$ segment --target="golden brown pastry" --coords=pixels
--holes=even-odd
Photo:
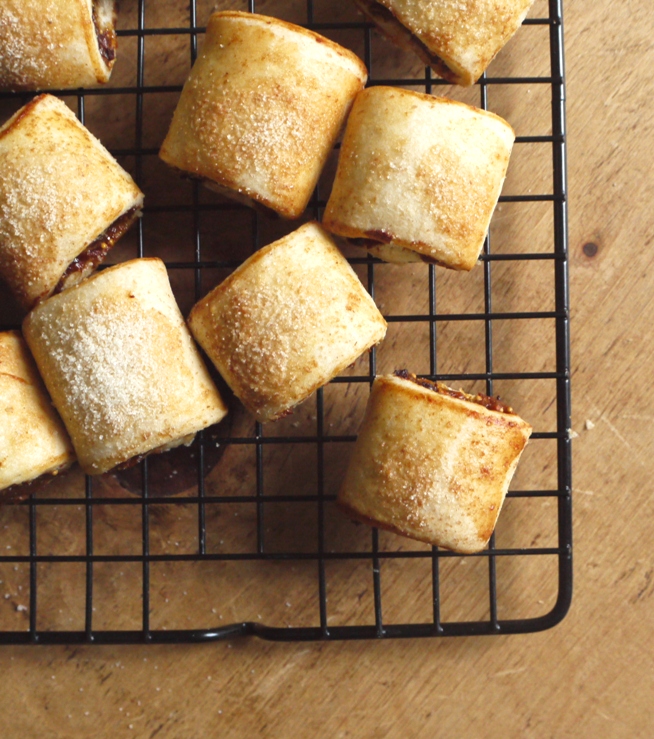
[[[77,119],[64,103],[51,95],[40,95],[20,110],[0,129],[0,277],[28,311],[37,301],[76,283],[95,269],[113,245],[135,220],[143,203],[143,195],[128,173],[123,170],[104,147]]]
[[[18,332],[11,331],[0,333],[0,492],[0,498],[11,494],[15,487],[34,481],[44,475],[56,474],[72,464],[75,458],[70,440],[47,395],[25,343]]]
[[[24,333],[51,396],[69,432],[81,466],[89,474],[100,474],[152,452],[164,451],[184,443],[189,444],[197,431],[220,421],[227,411],[197,351],[175,301],[163,262],[158,259],[137,259],[114,266],[39,304],[24,321]]]
[[[367,89],[357,97],[344,134],[335,180],[322,223],[328,230],[370,250],[385,261],[401,262],[422,260],[458,270],[471,270],[478,259],[505,178],[515,134],[507,122],[491,113],[451,100],[395,88],[378,86]]]
[[[357,4],[390,40],[400,46],[417,54],[419,58],[440,76],[452,83],[467,86],[472,85],[483,73],[497,54],[518,29],[524,20],[534,0],[355,0]]]
[[[161,158],[168,164],[205,181],[212,189],[249,204],[256,203],[275,211],[285,218],[298,218],[305,209],[327,157],[335,142],[356,94],[364,87],[367,77],[366,67],[353,53],[317,34],[284,21],[250,13],[225,11],[213,14],[209,20],[204,47],[185,85],[169,131],[160,152]]]
[[[354,272],[327,234],[315,223],[308,223],[289,235],[257,252],[193,308],[189,318],[191,331],[228,384],[250,412],[261,422],[271,421],[281,417],[352,363],[365,351],[382,340],[386,332],[386,323]]]
[[[114,26],[116,14],[116,0],[1,0],[0,5],[0,89],[29,90],[64,89],[93,86],[108,82],[116,56],[117,42]]]
[[[497,399],[481,395],[474,396],[450,389],[441,383],[432,383],[403,371],[375,379],[364,419],[338,500],[340,507],[353,518],[434,545],[462,553],[475,553],[485,548],[492,534],[511,480],[522,452],[533,428]]]

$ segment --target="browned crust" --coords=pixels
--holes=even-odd
[[[513,35],[524,19],[533,0],[525,2],[518,0],[487,2],[488,10],[496,14],[491,22],[488,18],[482,23],[475,23],[476,6],[482,4],[472,0],[462,3],[447,3],[457,15],[443,28],[424,28],[419,8],[424,5],[439,6],[438,1],[410,3],[412,9],[404,9],[404,3],[398,3],[393,0],[354,0],[360,9],[392,43],[415,54],[440,76],[452,83],[467,87],[473,85],[488,67],[499,51]],[[471,20],[475,31],[468,33],[467,46],[478,52],[475,58],[466,60],[456,48],[456,39],[459,33],[466,33],[459,28],[460,24],[465,24]]]
[[[159,157],[165,162],[263,205],[287,219],[297,219],[305,210],[320,172],[355,96],[363,87],[367,78],[366,66],[351,52],[311,31],[275,18],[235,11],[213,13],[208,23],[205,46],[184,88],[167,135],[160,148]],[[270,61],[287,71],[275,77],[266,72]],[[320,77],[325,67],[333,71],[343,84]],[[223,34],[229,48],[223,59],[218,45]],[[223,139],[231,130],[235,136]]]
[[[0,138],[2,138],[19,125],[22,120],[29,115],[32,111],[44,98],[48,97],[46,92],[35,97],[24,106],[0,128]]]
[[[411,379],[387,375],[376,379],[360,435],[338,497],[339,507],[356,520],[462,554],[473,554],[485,548],[494,528],[515,466],[531,432],[531,426],[516,416],[510,416],[476,406],[467,399],[450,398],[450,393],[421,380],[415,385]],[[454,448],[451,444],[453,437],[458,440]]]
[[[186,328],[174,298],[163,262],[157,258],[129,260],[86,279],[79,287],[64,292],[37,307],[23,323],[24,333],[51,394],[54,405],[59,410],[72,438],[82,470],[92,475],[102,474],[138,454],[191,441],[197,431],[219,422],[227,411]],[[99,375],[91,370],[100,367]]]
[[[509,138],[515,136],[513,128],[499,116],[458,101],[403,89],[378,86],[366,90],[358,96],[344,136],[334,187],[323,216],[323,224],[326,229],[358,246],[368,249],[384,246],[397,247],[415,253],[415,259],[458,271],[471,271],[477,264],[487,226],[493,211],[503,178],[497,177],[498,165],[510,153]],[[481,164],[490,179],[476,177],[474,186],[477,197],[471,198],[463,180],[444,206],[432,209],[432,192],[435,201],[439,189],[436,178],[429,174],[428,159],[418,160],[424,173],[414,179],[419,217],[436,232],[429,235],[423,230],[400,224],[387,214],[388,208],[377,205],[378,180],[387,179],[394,180],[394,175],[387,172],[385,154],[372,153],[368,145],[375,120],[374,104],[388,103],[389,111],[398,106],[422,106],[425,115],[444,116],[446,120],[455,115],[474,116],[474,139],[478,141],[487,135],[493,135],[495,157],[490,157]],[[362,200],[352,186],[361,171],[361,155],[373,170],[385,173],[359,183],[368,197]],[[460,158],[472,172],[475,167],[473,162],[452,154],[450,167],[454,174]],[[410,145],[396,143],[397,137],[393,136],[389,139],[406,156],[411,157]],[[399,253],[396,260],[391,254],[378,256],[390,262],[404,262]],[[396,162],[399,156],[389,153],[389,159]],[[357,203],[356,207],[350,205],[353,196]],[[362,133],[368,130],[368,138],[364,139]],[[350,199],[343,194],[349,191]],[[398,173],[401,182],[404,177]]]
[[[439,96],[398,87],[393,87],[385,85],[379,85],[375,87],[375,91],[385,90],[397,95],[418,98],[431,103],[441,105],[449,105],[461,108],[466,108],[470,111],[476,114],[495,119],[510,129],[515,137],[515,130],[508,121],[492,111],[483,109],[467,103],[444,96]],[[367,88],[363,94],[368,94],[371,88]]]
[[[301,34],[322,44],[334,51],[337,55],[347,59],[354,63],[358,67],[362,77],[367,78],[368,71],[362,60],[353,52],[317,33],[305,28],[280,19],[254,13],[239,11],[220,11],[212,14],[209,20],[209,26],[223,18],[235,18],[264,23],[265,25],[283,27],[290,31]]]
[[[1,76],[3,89],[22,91],[53,89],[72,89],[106,83],[109,78],[116,58],[117,38],[115,27],[118,0],[56,0],[45,3],[32,0],[9,0],[7,9],[9,21],[0,30],[7,52],[3,59]]]
[[[337,508],[345,515],[352,520],[408,538],[414,540],[418,541],[450,551],[458,553],[469,553],[467,552],[459,552],[459,550],[441,545],[435,540],[417,535],[413,532],[408,533],[400,528],[389,523],[377,520],[369,517],[362,514],[337,498],[336,503]],[[491,538],[489,533],[486,543]]]
[[[387,326],[374,303],[333,242],[316,222],[308,222],[292,233],[257,251],[193,307],[187,320],[189,328],[237,397],[260,422],[269,422],[281,418],[348,366],[359,356],[383,339]],[[303,279],[304,259],[313,269],[318,266],[334,289],[329,295]],[[322,351],[317,353],[314,333],[322,330],[325,313],[324,307],[335,320],[331,332],[324,332]],[[276,332],[268,330],[264,318],[270,306],[281,306]],[[298,293],[298,279],[311,296],[316,295],[312,308],[295,312],[304,299],[302,290]],[[292,342],[293,351],[285,350],[287,340]],[[353,337],[353,326],[358,326],[359,334]],[[330,300],[340,308],[333,312]],[[271,261],[266,268],[262,262],[270,257]]]
[[[107,234],[115,241],[121,234],[114,227],[125,210],[142,204],[143,195],[130,177],[96,138],[83,126],[65,103],[48,93],[33,98],[0,128],[0,139],[8,165],[2,172],[4,194],[15,191],[18,195],[9,198],[5,215],[7,223],[16,223],[13,227],[3,224],[3,279],[25,311],[31,310],[36,303],[62,288],[62,277],[84,268],[97,266],[104,256],[93,242]],[[85,194],[88,202],[78,201],[79,193]],[[32,200],[31,181],[38,196]],[[54,226],[51,230],[45,225],[52,217]],[[113,244],[107,243],[102,251],[106,253]],[[63,154],[63,164],[58,163],[60,150]]]

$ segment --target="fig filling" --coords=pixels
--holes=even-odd
[[[137,217],[138,207],[133,207],[114,221],[112,225],[71,262],[57,284],[54,294],[58,294],[63,290],[76,284],[98,267],[103,261],[108,253],[115,244],[126,232]]]
[[[506,414],[514,414],[514,410],[508,405],[501,401],[498,397],[488,396],[480,393],[473,395],[452,389],[440,382],[434,382],[426,379],[420,378],[406,370],[397,370],[393,374],[402,379],[410,381],[420,386],[440,394],[478,404],[490,410]]]
[[[345,240],[355,246],[370,249],[389,244],[393,247],[410,251],[424,263],[440,266],[448,269],[452,269],[450,266],[434,258],[409,249],[408,247],[400,246],[387,241],[381,241],[370,238],[362,238],[346,237]]]
[[[117,41],[117,37],[113,26],[110,24],[103,27],[98,16],[98,4],[96,0],[93,4],[92,16],[99,50],[101,56],[107,67],[116,59]]]
[[[442,77],[447,80],[456,83],[459,77],[456,71],[450,68],[444,60],[433,52],[398,19],[391,10],[375,0],[357,0],[357,2],[366,15],[382,29],[397,44],[416,53],[422,60]]]

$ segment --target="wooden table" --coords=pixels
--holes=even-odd
[[[649,539],[654,525],[652,433],[647,430],[654,417],[654,396],[649,397],[645,371],[654,354],[654,335],[649,337],[654,277],[648,270],[654,258],[654,128],[651,116],[654,20],[648,3],[569,0],[565,9],[567,47],[574,430],[574,527],[575,596],[569,616],[555,629],[535,635],[386,642],[272,644],[253,639],[204,646],[37,648],[0,649],[0,732],[3,737],[189,737],[454,737],[647,737],[654,731],[654,560]]]

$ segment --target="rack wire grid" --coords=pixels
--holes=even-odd
[[[242,9],[286,17],[356,49],[370,70],[370,85],[387,84],[464,96],[466,100],[513,118],[534,121],[540,100],[547,132],[535,135],[518,130],[514,158],[531,146],[520,173],[528,180],[540,160],[552,192],[503,194],[478,266],[471,275],[457,276],[429,265],[392,267],[352,249],[349,259],[387,316],[392,353],[381,360],[384,343],[306,402],[290,419],[262,428],[233,408],[231,424],[200,433],[185,457],[144,459],[128,481],[72,475],[21,502],[0,507],[0,644],[74,644],[207,642],[252,634],[270,640],[323,640],[497,634],[542,631],[565,617],[572,597],[569,309],[562,0],[538,0],[524,26],[522,48],[532,50],[540,43],[544,54],[536,74],[484,75],[471,91],[453,88],[388,43],[344,2],[249,0]],[[508,387],[513,405],[533,407],[535,430],[496,530],[486,551],[465,557],[351,523],[334,511],[335,492],[375,374],[391,362],[414,371],[422,361],[423,377],[466,384],[492,395]],[[187,308],[248,255],[229,252],[233,241],[251,241],[250,251],[272,241],[274,229],[292,231],[298,225],[276,222],[172,176],[159,189],[171,197],[161,205],[148,194],[167,176],[157,163],[157,142],[149,146],[147,129],[156,113],[162,121],[155,135],[162,139],[187,70],[177,71],[180,84],[167,84],[171,46],[164,46],[152,65],[161,71],[164,84],[147,84],[146,47],[157,39],[175,39],[188,66],[194,61],[210,9],[202,1],[161,3],[135,0],[122,6],[118,64],[108,88],[55,92],[77,108],[79,119],[91,126],[89,107],[104,99],[94,120],[112,126],[131,95],[136,109],[126,115],[135,145],[110,137],[107,145],[147,192],[144,215],[124,246],[116,247],[116,259],[160,253],[165,258],[178,299]],[[510,293],[516,301],[533,292],[546,296],[550,310],[496,310]],[[532,344],[519,343],[511,356],[522,364],[517,370],[500,366],[508,338],[532,336]],[[8,115],[32,95],[3,93],[0,100]],[[309,208],[309,217],[320,218],[327,185],[320,183]],[[535,347],[545,350],[553,363],[525,371]],[[189,24],[166,27],[161,14],[174,5]],[[194,257],[181,261],[182,247],[156,252],[177,233]],[[408,301],[405,313],[389,310],[397,283]],[[122,58],[136,59],[131,82],[118,75]],[[450,347],[461,367],[451,368],[442,339],[455,331]],[[424,345],[428,359],[402,355],[402,347]],[[225,253],[210,254],[214,244],[236,232]],[[422,295],[421,310],[411,312],[411,292]],[[392,69],[418,69],[418,75],[393,77]],[[187,479],[182,493],[167,486],[180,476]],[[18,327],[20,316],[10,315],[1,328]],[[521,65],[515,49],[503,64]],[[478,349],[465,341],[477,330]],[[188,188],[190,199],[184,200],[175,188]],[[348,396],[358,411],[348,412]]]

